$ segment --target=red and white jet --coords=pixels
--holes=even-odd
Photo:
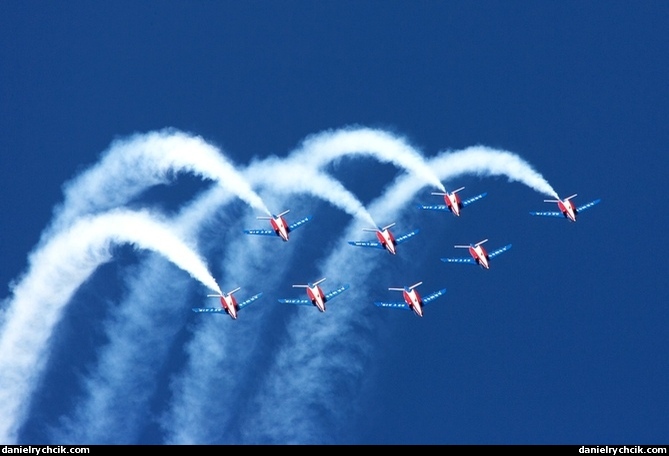
[[[577,196],[577,193],[564,199],[556,199],[544,200],[544,202],[550,202],[557,203],[559,211],[552,211],[530,212],[531,215],[542,216],[564,217],[573,222],[575,222],[578,214],[583,211],[599,203],[602,199],[597,199],[578,207],[575,207],[571,200],[573,198]]]
[[[395,238],[393,234],[389,229],[395,225],[395,222],[382,228],[375,229],[363,228],[363,231],[373,232],[377,235],[378,242],[372,241],[349,241],[348,243],[355,246],[377,248],[388,250],[387,251],[394,256],[397,252],[396,247],[419,232],[418,229],[412,231],[397,238]]]
[[[439,205],[419,205],[419,209],[429,210],[450,211],[456,216],[460,216],[461,212],[461,209],[473,202],[478,200],[486,196],[488,192],[485,192],[461,202],[461,200],[458,193],[466,187],[461,187],[451,192],[432,192],[431,195],[439,195],[443,196],[445,204]]]
[[[308,299],[279,299],[278,301],[282,303],[301,305],[312,305],[318,308],[319,312],[325,312],[326,308],[326,302],[349,288],[348,284],[343,285],[336,289],[325,294],[319,284],[327,279],[323,278],[315,282],[306,285],[298,284],[292,286],[298,288],[306,288]]]
[[[512,245],[509,244],[490,253],[481,245],[489,240],[485,239],[475,244],[465,245],[455,245],[454,248],[467,248],[472,258],[441,258],[442,262],[457,263],[461,263],[478,264],[485,269],[490,269],[490,259],[510,249]]]
[[[244,230],[245,234],[260,235],[277,235],[284,241],[289,241],[289,234],[295,229],[301,226],[313,218],[308,216],[292,224],[288,225],[288,224],[283,216],[287,214],[291,210],[287,210],[277,215],[274,215],[270,217],[266,216],[260,216],[256,219],[263,220],[269,220],[272,228],[271,230],[265,229],[260,229]]]
[[[242,288],[238,287],[226,294],[220,295],[214,294],[206,296],[211,297],[219,297],[220,299],[221,307],[217,308],[192,308],[193,311],[199,313],[227,313],[231,318],[236,320],[239,311],[246,306],[257,299],[262,296],[262,292],[251,297],[240,303],[239,304],[233,294]]]
[[[388,302],[380,301],[375,302],[375,306],[394,308],[408,310],[412,310],[418,317],[423,317],[423,310],[424,306],[440,296],[444,295],[447,292],[445,288],[432,293],[424,298],[414,289],[423,283],[422,281],[410,286],[401,288],[388,288],[389,290],[402,292],[404,300],[403,302],[392,301]]]

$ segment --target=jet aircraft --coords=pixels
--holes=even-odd
[[[602,199],[597,199],[578,207],[575,207],[571,200],[573,198],[577,196],[577,193],[564,199],[548,199],[543,202],[548,202],[557,203],[559,211],[548,211],[530,212],[531,215],[542,216],[564,217],[573,222],[575,222],[579,213],[594,206],[599,203]]]
[[[326,308],[326,302],[338,295],[349,288],[348,284],[343,285],[336,289],[325,294],[319,284],[327,279],[323,278],[315,282],[307,284],[306,285],[300,284],[293,285],[293,287],[300,288],[306,288],[306,291],[308,299],[279,299],[278,301],[282,303],[301,305],[312,305],[318,308],[319,312],[325,312]]]
[[[382,228],[373,229],[363,228],[363,231],[375,232],[378,240],[378,242],[374,241],[349,241],[348,243],[355,246],[377,248],[388,250],[387,251],[394,256],[397,252],[396,247],[410,238],[419,232],[418,228],[397,238],[395,238],[393,234],[389,229],[395,225],[395,222]]]
[[[424,306],[440,296],[444,295],[447,292],[445,288],[432,293],[423,298],[415,288],[422,284],[422,281],[410,286],[406,286],[402,288],[396,288],[392,287],[387,289],[394,291],[401,291],[403,294],[404,301],[379,301],[375,302],[375,306],[394,308],[408,310],[412,310],[418,317],[423,317],[423,310]]]
[[[453,263],[463,263],[478,264],[485,269],[490,269],[490,259],[510,249],[512,245],[510,244],[495,250],[490,253],[481,245],[489,240],[485,239],[475,244],[465,245],[455,245],[454,248],[467,248],[471,256],[470,258],[441,258],[441,261]]]
[[[486,196],[487,192],[482,193],[476,196],[467,199],[462,202],[458,193],[466,187],[461,187],[451,192],[432,192],[431,195],[439,195],[443,196],[445,204],[437,205],[417,205],[421,209],[428,210],[449,211],[456,216],[460,216],[462,208]]]
[[[295,229],[301,226],[313,218],[308,216],[292,224],[288,225],[284,217],[291,210],[287,210],[277,215],[274,215],[270,217],[266,216],[260,216],[256,219],[263,220],[269,220],[271,225],[272,230],[266,229],[256,229],[244,230],[244,233],[255,235],[277,235],[284,241],[289,241],[289,234]]]
[[[192,308],[193,311],[199,313],[227,313],[232,319],[237,320],[238,312],[252,302],[262,296],[262,292],[255,295],[239,303],[237,301],[233,294],[241,289],[241,287],[237,287],[231,291],[222,295],[212,294],[206,296],[211,297],[216,297],[220,298],[221,307],[215,308]]]

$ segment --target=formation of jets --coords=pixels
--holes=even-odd
[[[410,310],[422,318],[424,306],[447,292],[445,288],[435,291],[423,298],[416,289],[423,281],[401,288],[391,287],[387,290],[402,292],[403,301],[375,301],[375,305],[380,307]],[[325,312],[327,302],[350,288],[348,284],[341,285],[326,293],[319,285],[327,279],[322,278],[315,282],[306,284],[294,284],[293,288],[305,288],[307,298],[287,298],[277,299],[281,303],[314,306],[321,312]],[[372,228],[363,228],[363,231],[375,233],[377,241],[348,241],[350,245],[361,247],[382,249],[393,255],[397,255],[397,246],[419,233],[418,228],[397,237],[389,230],[397,224],[392,223],[383,227]],[[512,244],[508,244],[489,252],[483,246],[489,239],[485,239],[473,244],[453,246],[468,250],[470,257],[440,258],[444,263],[458,263],[477,264],[484,269],[490,269],[491,259],[511,249]],[[307,216],[289,225],[284,217],[291,211],[287,210],[276,215],[257,217],[258,220],[269,220],[271,229],[244,229],[245,234],[277,236],[287,242],[292,231],[310,221],[312,217]],[[229,292],[207,296],[220,298],[220,307],[194,307],[193,311],[199,313],[226,313],[233,319],[237,319],[239,311],[262,296],[262,292],[254,295],[239,303],[233,295],[242,288],[238,287]],[[461,187],[450,192],[432,192],[432,195],[443,196],[445,204],[435,205],[418,205],[420,209],[426,210],[449,211],[458,218],[464,207],[487,196],[485,192],[461,201],[459,194],[465,187]],[[529,212],[535,216],[564,217],[572,222],[576,222],[578,214],[598,204],[601,200],[597,199],[577,207],[571,201],[578,194],[574,194],[566,198],[548,199],[544,202],[557,203],[558,211],[549,211]]]

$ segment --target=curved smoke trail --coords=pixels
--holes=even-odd
[[[0,415],[4,417],[0,422],[0,440],[7,442],[15,441],[17,432],[28,407],[28,399],[45,364],[46,345],[67,304],[79,286],[102,264],[111,260],[110,248],[113,243],[129,243],[140,249],[147,249],[159,253],[214,292],[221,293],[220,288],[209,272],[203,260],[186,244],[173,234],[165,224],[158,221],[155,215],[145,212],[117,211],[81,219],[55,236],[47,245],[30,256],[30,268],[27,274],[13,290],[13,295],[2,304],[5,311],[5,323],[0,334]]]
[[[352,127],[338,130],[330,130],[313,135],[304,140],[300,149],[291,154],[291,159],[295,162],[302,163],[309,168],[316,169],[347,156],[371,156],[382,163],[390,163],[406,171],[419,181],[424,182],[438,188],[443,192],[446,191],[440,179],[426,163],[425,157],[416,149],[409,145],[405,139],[382,130],[359,127]]]
[[[530,167],[512,154],[503,152],[499,159],[498,171],[480,162],[494,158],[490,153],[477,156],[470,154],[475,160],[463,167],[458,159],[447,165],[438,172],[430,167],[437,166],[433,159],[429,165],[420,164],[422,157],[402,140],[384,132],[362,128],[320,133],[304,141],[302,148],[285,158],[271,157],[249,166],[243,177],[249,185],[280,193],[284,196],[296,193],[304,193],[315,196],[343,209],[359,221],[373,222],[364,206],[337,181],[318,171],[330,161],[349,155],[371,155],[380,161],[397,164],[407,170],[409,175],[397,180],[409,188],[409,193],[393,192],[400,184],[394,186],[385,195],[403,193],[400,199],[386,197],[386,203],[392,202],[401,207],[414,189],[428,185],[443,188],[440,180],[466,173],[483,175],[508,174],[510,180],[518,180],[537,190],[549,194],[551,190],[548,184],[542,185],[540,174],[531,186]],[[220,424],[230,422],[240,412],[236,409],[216,410],[217,405],[233,403],[235,394],[244,381],[234,374],[248,371],[243,361],[257,354],[252,343],[243,354],[231,356],[229,350],[240,336],[248,340],[249,334],[244,335],[240,325],[228,325],[221,331],[221,323],[210,319],[200,320],[193,339],[189,344],[189,365],[186,374],[175,379],[173,410],[164,422],[169,440],[184,443],[215,442],[220,440]],[[261,406],[259,398],[268,397],[285,404],[284,411],[288,421],[310,423],[308,432],[326,431],[315,421],[300,419],[311,413],[298,403],[306,398],[329,408],[335,416],[345,409],[332,406],[332,398],[314,386],[292,396],[290,386],[286,388],[271,386],[264,374],[265,384],[261,391],[268,392],[267,396],[259,394],[253,402],[255,406],[247,414],[251,420],[258,419],[258,426],[246,427],[239,431],[238,440],[247,442],[304,441],[298,428],[288,430],[282,424],[275,427],[275,432],[268,430],[276,424],[266,408]],[[346,378],[337,377],[346,385],[365,362],[369,348],[362,345],[354,350],[347,346],[343,350],[353,357],[357,356],[358,361],[345,366],[340,363],[346,358],[334,356],[327,360],[318,358],[322,353],[306,353],[297,357],[311,367],[311,370],[296,369],[295,376],[301,378],[313,378],[314,382],[322,380],[316,366],[320,364],[325,371],[336,366],[348,373]],[[87,426],[86,419],[101,416],[95,412],[106,409],[104,405],[100,407],[98,386],[108,380],[113,370],[109,367],[118,360],[106,362],[103,354],[97,383],[94,377],[88,386],[91,397],[88,412],[75,415],[74,425],[78,420],[80,426]],[[223,263],[224,270],[232,272],[239,252],[249,253],[249,246],[259,247],[258,242],[240,234],[238,239],[233,241]],[[348,252],[344,250],[342,259],[336,260],[339,254],[337,250],[328,257],[327,264],[335,264],[339,267],[327,266],[329,281],[337,282],[337,270],[357,275],[357,267],[349,262]],[[322,332],[346,333],[349,329],[369,326],[372,322],[351,320],[344,321],[341,328],[310,328],[315,332],[307,340],[314,339],[319,342],[326,336]],[[293,327],[292,319],[288,336],[292,341],[279,350],[281,361],[276,364],[289,365],[291,360],[283,359],[296,353],[292,352],[303,332]],[[250,255],[253,259],[241,264],[241,276],[248,277],[248,283],[260,277],[253,270],[257,265],[256,260],[262,260],[262,249]],[[214,213],[218,203],[214,202],[202,211],[201,217],[184,230],[187,236],[195,237],[203,222]],[[122,430],[124,426],[117,426],[114,430],[104,427],[105,422],[98,419],[98,425],[87,424],[98,429],[87,434],[94,441],[105,441],[105,431]],[[111,403],[127,385],[127,379],[115,379],[116,390],[108,397],[100,401]],[[288,171],[295,171],[292,178],[281,179],[284,173],[272,174],[271,164],[279,166]],[[372,207],[381,214],[392,216],[391,204],[376,204]],[[143,297],[144,304],[138,308],[148,310],[153,297]],[[405,158],[393,158],[392,151],[409,152]],[[129,327],[139,317],[134,313],[127,316]],[[136,285],[137,295],[133,295],[132,299],[141,294],[142,280],[138,280]],[[121,353],[125,345],[120,341],[115,350],[109,352]],[[178,416],[180,412],[191,408],[199,412]],[[513,156],[517,159],[514,165],[521,165],[517,170],[509,171],[514,163]],[[130,419],[125,429],[140,421]],[[154,182],[160,183],[165,175],[158,175]],[[140,176],[136,184],[129,183],[142,189]],[[360,291],[348,290],[349,296],[354,296]],[[360,278],[364,277],[366,268],[362,266]],[[220,393],[221,383],[229,387]],[[308,313],[305,319],[312,320],[314,316]],[[306,396],[306,391],[311,391],[314,395],[310,397]],[[446,155],[441,154],[441,158],[447,163]],[[198,382],[201,388],[191,389]],[[197,406],[208,401],[208,406]],[[170,341],[159,340],[163,345]],[[223,401],[216,400],[222,394]],[[142,408],[140,399],[137,408]],[[147,177],[145,183],[154,177]],[[219,381],[223,375],[226,381]],[[118,341],[124,340],[119,334]],[[304,178],[318,176],[310,180]],[[163,267],[158,265],[156,271]]]
[[[189,359],[191,364],[177,381],[173,408],[165,422],[168,443],[220,443],[235,439],[241,443],[325,443],[334,430],[315,418],[310,419],[313,407],[329,410],[334,416],[328,424],[342,423],[350,410],[339,401],[336,393],[343,385],[354,384],[359,380],[356,375],[364,369],[364,362],[371,348],[360,341],[362,332],[372,324],[344,306],[336,308],[338,313],[344,313],[344,318],[329,324],[311,314],[291,320],[287,335],[289,342],[279,348],[274,368],[259,374],[266,383],[247,407],[256,411],[243,413],[244,406],[229,409],[232,393],[223,395],[227,403],[215,400],[211,393],[222,370],[236,372],[225,377],[238,386],[242,382],[239,368],[231,369],[231,365],[236,363],[224,348],[233,341],[213,337],[202,328],[189,344]],[[518,181],[540,192],[553,194],[552,187],[526,162],[513,153],[476,146],[454,154],[444,153],[429,161],[428,167],[437,179],[449,179],[464,174],[489,175],[506,175],[511,181]],[[334,283],[354,280],[347,296],[353,303],[364,297],[365,281],[374,267],[367,258],[363,262],[355,252],[345,248],[334,250],[324,261],[325,266],[320,276],[326,276]],[[434,181],[417,179],[414,172],[400,177],[369,210],[392,220],[420,189]],[[327,153],[306,146],[307,156],[321,158],[310,163],[319,168],[326,164],[324,157],[341,157],[345,153],[353,154],[349,141],[345,140],[347,131],[336,134],[325,133],[309,145],[322,144]],[[236,433],[221,439],[220,427],[203,426],[210,420],[214,423],[231,423],[222,427]],[[303,154],[294,152],[283,161],[304,166]],[[233,426],[244,415],[251,426]],[[353,223],[341,241],[358,231]],[[355,340],[355,347],[340,344],[342,340]],[[250,175],[255,174],[258,164],[248,169]],[[214,344],[220,345],[215,354],[209,352]],[[339,144],[343,151],[337,154],[335,144]],[[401,143],[391,150],[404,150]],[[208,357],[199,356],[207,349]],[[236,390],[233,385],[227,392]]]
[[[95,165],[69,182],[64,187],[64,201],[57,208],[50,230],[45,232],[47,241],[49,233],[58,232],[81,215],[104,211],[125,205],[135,197],[150,187],[169,182],[177,173],[188,172],[205,179],[214,181],[232,194],[238,197],[252,207],[265,213],[271,215],[265,204],[231,162],[227,160],[221,151],[198,136],[190,135],[174,129],[164,130],[135,135],[115,141]]]
[[[289,339],[274,356],[274,363],[263,372],[263,382],[255,397],[247,406],[242,419],[254,424],[246,427],[242,442],[271,444],[275,443],[311,444],[336,443],[344,439],[339,433],[347,429],[342,425],[358,412],[355,404],[360,403],[359,386],[371,357],[372,346],[368,336],[373,320],[356,306],[342,304],[326,319],[304,313],[296,314],[288,324]],[[552,187],[526,162],[516,155],[509,152],[479,146],[452,153],[443,153],[429,161],[429,166],[443,181],[465,174],[488,175],[505,175],[512,181],[518,181],[536,190],[550,195],[554,194]],[[365,292],[366,284],[374,270],[372,262],[349,249],[335,248],[323,261],[321,276],[331,277],[334,282],[346,281],[352,284],[345,297],[349,303],[366,302]],[[393,185],[370,206],[370,211],[387,219],[396,219],[425,183],[407,176],[399,176]],[[340,245],[356,233],[356,227],[351,225],[340,238]],[[342,394],[349,400],[341,401]]]
[[[336,180],[325,174],[314,169],[307,170],[297,164],[290,165],[268,159],[248,173],[248,182],[275,192],[286,194],[304,193],[321,198],[326,201],[369,224],[374,225],[374,221],[361,203]],[[65,430],[56,432],[62,436],[78,436],[87,441],[103,441],[105,432],[109,433],[113,426],[108,424],[95,429],[91,426],[80,426],[78,422],[90,423],[88,416],[107,416],[105,411],[114,408],[128,396],[115,394],[111,391],[115,383],[111,383],[107,377],[105,381],[96,382],[92,379],[86,382],[89,400],[83,405],[79,404],[75,418],[63,418]],[[99,176],[116,175],[112,170],[123,169],[122,163],[126,162],[133,163],[127,156],[137,156],[138,152],[127,154],[119,147],[114,147],[99,166],[97,176],[79,180],[95,183],[101,181]],[[129,353],[123,349],[118,352],[111,343],[109,347],[100,357],[104,360],[99,368],[117,378],[120,372],[136,373],[137,369],[118,369],[109,367],[110,363],[117,367],[123,363],[123,356]],[[203,210],[187,210],[179,219],[185,220],[185,224],[195,227],[208,216],[216,212],[211,208],[217,208],[223,203],[203,197],[206,202]],[[156,155],[150,149],[153,141],[144,141],[146,135],[130,142],[132,150],[142,149],[142,157]],[[134,331],[132,323],[129,319],[124,329],[116,327],[108,332],[111,340],[122,340],[121,335]],[[118,426],[125,429],[117,434],[127,437],[133,434],[133,427],[126,411],[124,420],[118,422]],[[138,300],[138,294],[143,296],[141,280],[130,298],[134,302]],[[138,175],[148,174],[147,182],[155,175],[155,170],[165,168],[152,165],[149,172],[145,172]],[[134,402],[141,402],[140,398],[148,396],[141,391],[135,391],[133,398]],[[142,178],[130,180],[129,188],[142,187],[134,182]],[[240,257],[249,260],[248,245]],[[271,275],[278,280],[279,276],[274,268]],[[173,131],[170,136],[171,144],[175,143]],[[190,229],[188,236],[193,236],[195,229]],[[138,380],[130,383],[135,385],[142,382]],[[123,343],[119,342],[116,346],[124,347]],[[125,190],[118,193],[132,193]],[[258,257],[263,251],[258,251]],[[96,206],[102,205],[97,201]],[[80,192],[71,192],[76,195]]]

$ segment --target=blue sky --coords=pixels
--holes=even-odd
[[[669,140],[667,4],[663,2],[417,2],[114,2],[107,5],[76,1],[57,4],[27,1],[0,4],[1,191],[0,280],[4,285],[0,323],[1,409],[10,416],[1,433],[6,443],[243,444],[666,444],[668,423],[666,241],[664,154]],[[562,197],[577,193],[576,203],[603,199],[575,222],[529,216],[530,211],[550,209],[545,193],[522,180],[533,172]],[[346,241],[366,239],[365,210],[380,227],[396,221],[396,233],[421,229],[396,255],[349,246]],[[445,287],[448,292],[425,308],[425,316],[373,306],[374,301],[401,298],[388,289],[420,282],[423,295]],[[325,291],[347,282],[352,287],[329,303],[326,311],[277,303],[303,292],[290,286],[326,277]],[[263,297],[240,312],[239,319],[191,312],[192,306],[213,306],[211,279],[225,292],[240,286],[239,299],[263,291]],[[436,203],[434,175],[449,189],[464,186],[463,198],[487,191],[488,196],[466,208],[462,216],[417,210],[416,203]],[[439,258],[463,253],[452,246],[486,239],[490,250],[511,243],[513,249],[494,259],[491,270],[440,262]],[[242,229],[262,227],[263,204],[274,214],[290,208],[289,221],[313,215],[289,240],[245,236]],[[522,167],[491,172],[494,153],[517,160]],[[451,154],[483,149],[485,158],[447,162]]]

